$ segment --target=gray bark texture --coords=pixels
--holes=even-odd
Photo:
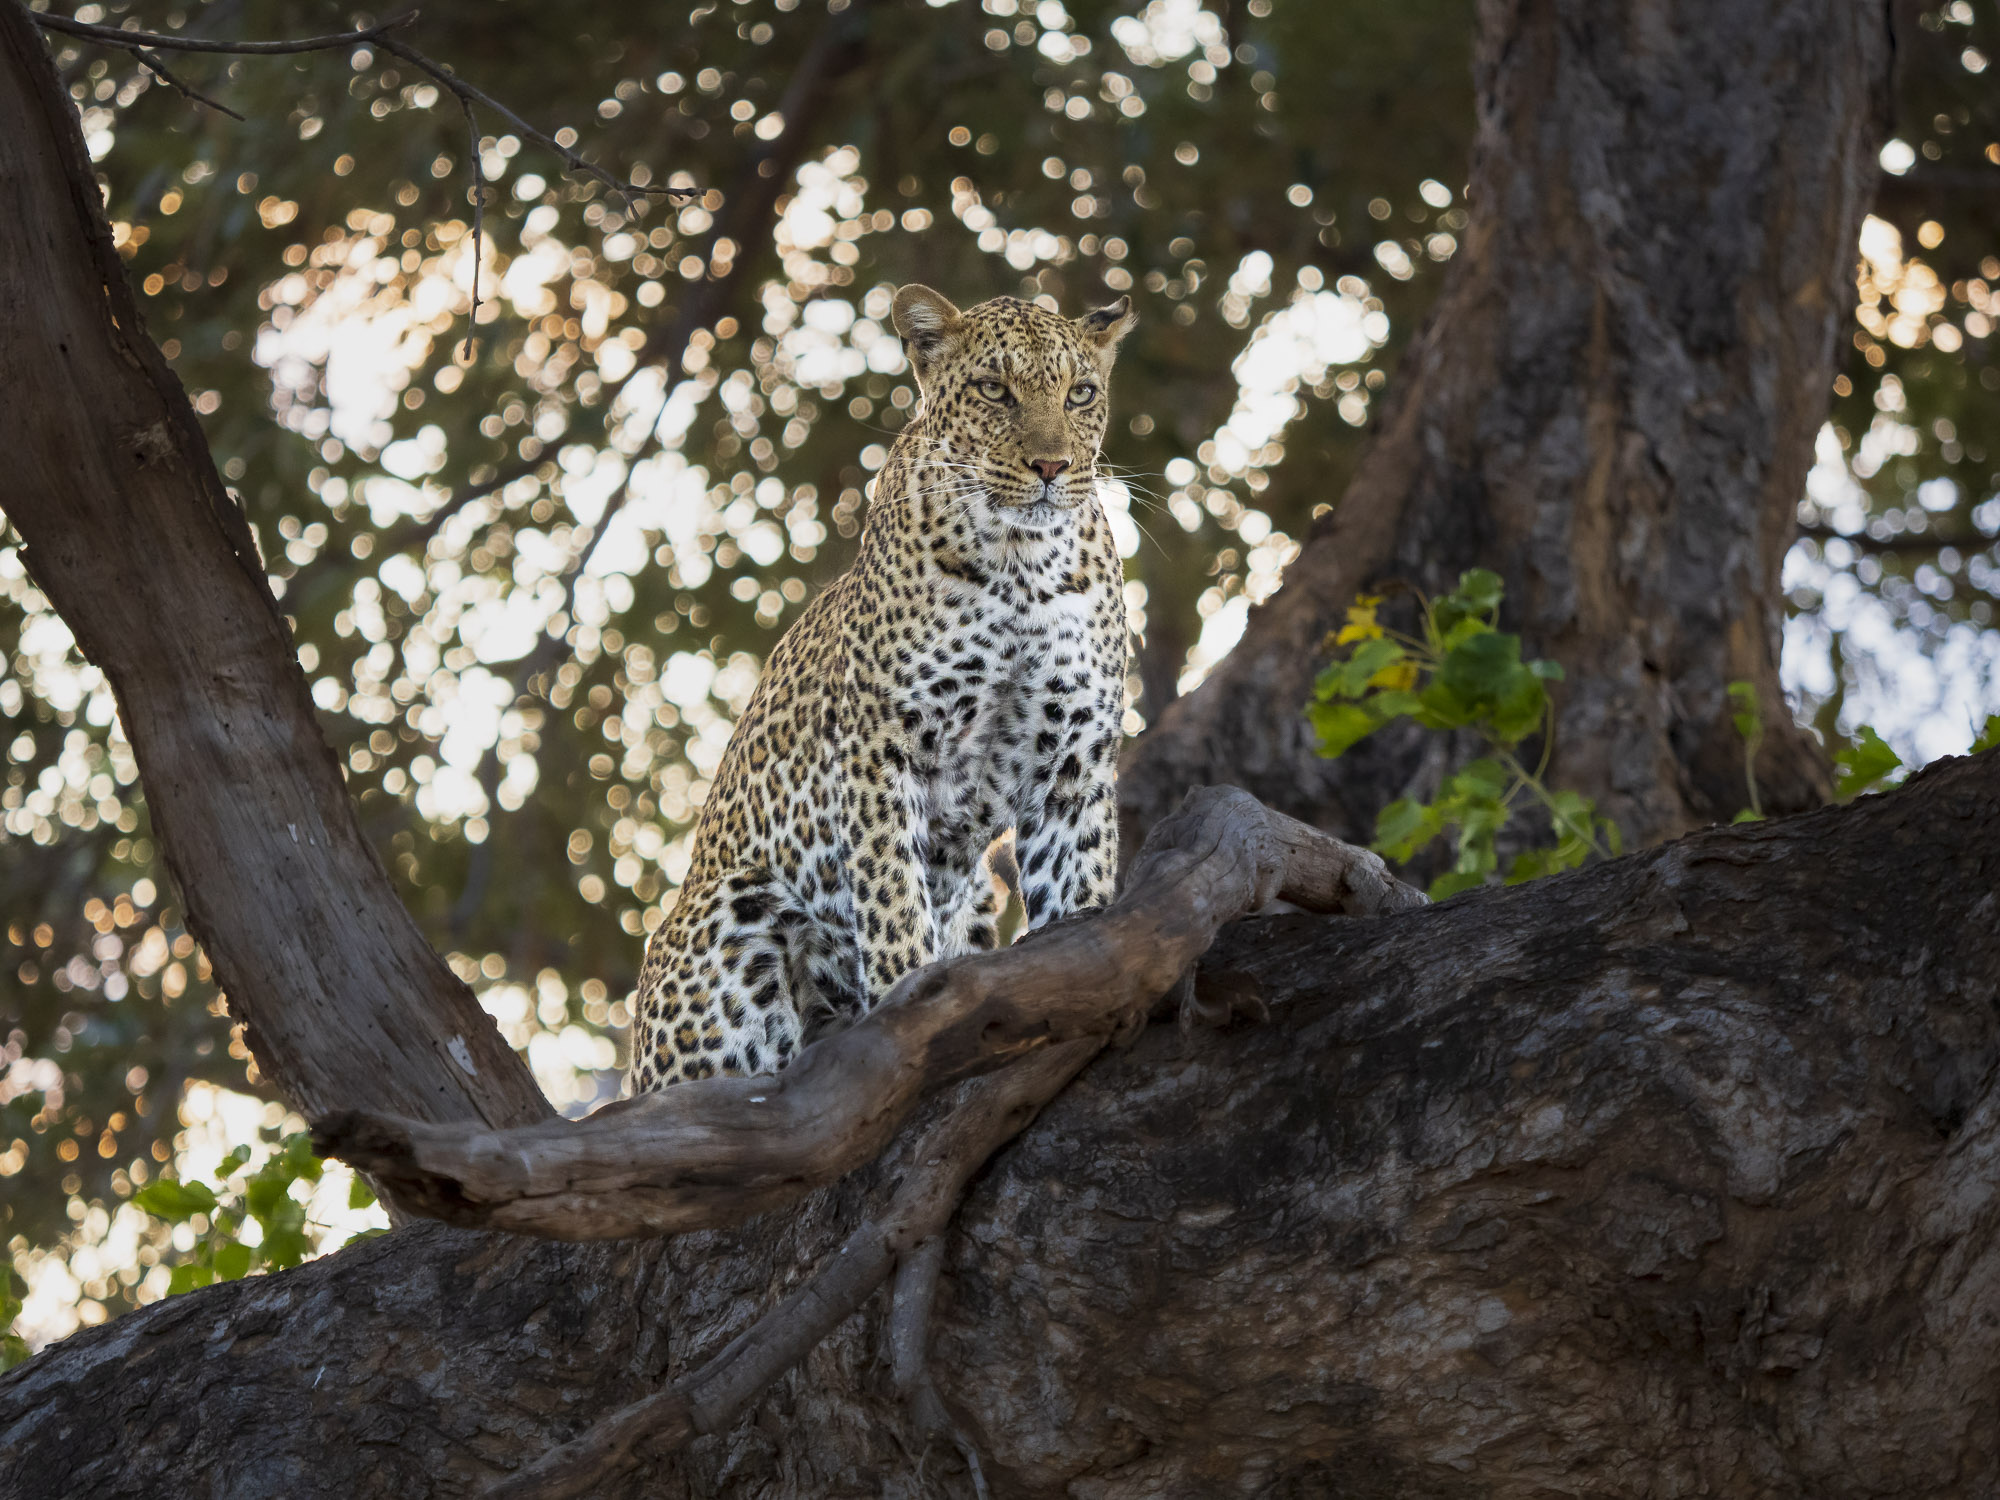
[[[1437,595],[1475,564],[1500,572],[1508,588],[1504,624],[1522,633],[1526,652],[1563,662],[1552,782],[1592,795],[1635,844],[1673,836],[1746,806],[1741,747],[1730,720],[1727,683],[1752,681],[1770,727],[1757,767],[1767,810],[1818,806],[1829,788],[1818,749],[1791,725],[1776,678],[1782,610],[1779,575],[1852,307],[1856,236],[1874,189],[1890,97],[1889,7],[1804,0],[1680,0],[1665,6],[1604,6],[1584,0],[1482,0],[1475,66],[1477,126],[1467,202],[1470,220],[1430,320],[1398,367],[1376,440],[1339,507],[1320,524],[1274,599],[1253,613],[1241,644],[1194,694],[1174,704],[1128,758],[1119,792],[1128,834],[1152,826],[1191,784],[1232,782],[1299,819],[1365,842],[1378,809],[1441,774],[1415,735],[1381,734],[1335,763],[1319,759],[1300,709],[1326,656],[1321,642],[1359,592],[1398,580]]]
[[[1094,1065],[976,1182],[949,1238],[930,1367],[982,1452],[995,1495],[1912,1497],[2000,1494],[2000,846],[2000,752],[1934,767],[1901,792],[1755,827],[1720,829],[1556,880],[1377,919],[1261,917],[1227,929],[1204,968],[1272,1005],[1271,1021],[1193,1037],[1162,1024]],[[0,1380],[0,1492],[47,1496],[464,1496],[710,1356],[829,1252],[904,1165],[896,1158],[739,1230],[583,1247],[423,1224],[290,1272],[173,1298],[66,1341]],[[970,1493],[954,1460],[905,1451],[877,1302],[843,1326],[740,1423],[599,1494],[951,1497]]]

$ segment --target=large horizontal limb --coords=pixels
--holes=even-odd
[[[1268,810],[1237,788],[1204,788],[1149,838],[1114,906],[1054,927],[1010,949],[936,964],[909,977],[862,1023],[817,1042],[779,1076],[689,1082],[600,1111],[585,1120],[496,1130],[428,1124],[354,1111],[327,1117],[315,1136],[321,1147],[394,1186],[400,1204],[450,1222],[584,1241],[730,1225],[799,1197],[877,1156],[922,1097],[950,1082],[991,1069],[1050,1043],[1112,1035],[1132,1027],[1197,959],[1223,925],[1279,897],[1307,910],[1367,915],[1421,905],[1424,897],[1390,876],[1379,858]]]
[[[931,1365],[999,1495],[1376,1494],[1419,1500],[1652,1494],[1857,1500],[2000,1491],[2000,1321],[2000,752],[1929,768],[1903,790],[1838,809],[1702,834],[1559,878],[1374,921],[1263,917],[1227,928],[1203,962],[1221,986],[1266,1000],[1270,1023],[1191,1037],[1163,1024],[1098,1059],[978,1178],[948,1236]],[[702,1368],[838,1250],[909,1167],[899,1146],[880,1163],[739,1230],[583,1246],[419,1224],[303,1267],[166,1300],[58,1345],[0,1379],[0,1493],[97,1500],[179,1493],[197,1472],[218,1492],[345,1500],[472,1496],[638,1399]],[[881,1301],[843,1323],[737,1424],[594,1491],[603,1500],[661,1494],[967,1496],[908,1450],[905,1410],[880,1363]]]

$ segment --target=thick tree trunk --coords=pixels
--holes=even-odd
[[[1558,880],[1379,919],[1266,917],[1228,929],[1206,967],[1273,1005],[1271,1022],[1196,1041],[1165,1025],[1091,1068],[977,1184],[950,1239],[933,1368],[1003,1495],[1974,1496],[2000,1493],[2000,857],[2000,752],[1934,767],[1903,792],[1749,829],[1721,829]],[[182,1491],[197,1474],[214,1494],[313,1496],[463,1496],[715,1351],[838,1242],[868,1196],[900,1175],[896,1160],[739,1231],[586,1248],[421,1225],[290,1273],[179,1297],[78,1335],[0,1381],[0,1492],[107,1499]],[[932,1496],[970,1493],[939,1454],[920,1480],[879,1353],[880,1305],[844,1326],[744,1422],[604,1495]]]
[[[523,1124],[552,1114],[523,1064],[403,909],[359,827],[338,764],[320,733],[287,626],[270,590],[247,522],[216,471],[196,416],[144,325],[110,236],[72,103],[57,81],[43,41],[21,6],[0,2],[0,449],[7,456],[0,505],[24,538],[30,571],[115,689],[154,823],[188,912],[261,1068],[308,1116],[361,1104],[426,1120]]]
[[[1431,318],[1397,370],[1378,436],[1352,486],[1210,680],[1167,712],[1128,758],[1119,790],[1129,834],[1157,822],[1190,784],[1237,783],[1271,806],[1350,838],[1367,838],[1377,809],[1437,772],[1407,736],[1383,735],[1335,763],[1317,758],[1302,713],[1327,633],[1360,590],[1397,578],[1436,594],[1475,564],[1503,574],[1509,620],[1534,652],[1565,664],[1552,781],[1595,796],[1633,844],[1675,835],[1747,806],[1742,748],[1730,722],[1727,683],[1755,683],[1769,728],[1757,769],[1766,808],[1817,806],[1828,790],[1822,758],[1792,725],[1779,688],[1780,570],[1834,372],[1836,340],[1851,317],[1856,235],[1874,187],[1889,98],[1888,8],[1807,0],[1684,0],[1655,8],[1484,0],[1476,65],[1478,119],[1465,234]]]

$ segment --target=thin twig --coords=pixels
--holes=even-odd
[[[473,357],[477,315],[480,304],[480,275],[482,258],[485,187],[477,121],[471,101],[461,95],[459,99],[468,127],[468,162],[472,180],[471,196],[473,216],[472,235],[471,305],[468,320],[468,330],[462,348],[463,357],[469,363]]]
[[[530,125],[515,112],[462,79],[448,67],[395,39],[383,37],[378,44],[383,52],[402,58],[452,92],[467,108],[474,104],[498,114],[517,130],[561,158],[568,171],[593,178],[624,197],[664,196],[679,199],[697,196],[698,190],[690,188],[643,186],[621,179],[583,158],[580,154]]]
[[[585,160],[578,152],[528,124],[522,117],[486,93],[463,81],[449,68],[389,35],[416,20],[418,12],[412,11],[369,28],[290,41],[250,41],[212,40],[172,34],[125,30],[37,12],[29,18],[44,29],[137,53],[152,49],[234,55],[283,55],[346,49],[372,45],[415,66],[455,96],[468,109],[475,104],[502,116],[519,132],[558,156],[570,172],[590,177],[630,200],[637,197],[662,196],[679,199],[697,196],[698,189],[638,185],[620,178]]]
[[[179,93],[190,100],[243,123],[245,117],[230,107],[198,90],[168,69],[156,53],[144,48],[132,48],[133,55],[140,63]]]
[[[295,40],[262,41],[212,40],[180,35],[129,30],[82,22],[49,13],[31,12],[29,18],[41,28],[132,51],[152,49],[235,55],[284,55],[350,48],[380,41],[391,31],[408,25],[418,17],[413,11],[364,29]]]

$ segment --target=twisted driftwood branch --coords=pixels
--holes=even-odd
[[[1133,865],[1124,894],[1111,907],[1046,930],[1014,948],[938,963],[905,978],[864,1022],[817,1042],[780,1076],[700,1080],[605,1108],[585,1120],[500,1129],[431,1124],[370,1112],[338,1112],[320,1122],[315,1144],[389,1184],[404,1206],[444,1221],[576,1241],[669,1233],[734,1224],[790,1202],[877,1156],[927,1093],[1056,1043],[1088,1037],[1107,1039],[1136,1026],[1209,945],[1222,925],[1277,898],[1316,912],[1376,913],[1421,905],[1423,896],[1392,877],[1378,857],[1267,809],[1239,788],[1201,788],[1154,830]]]
[[[667,1388],[624,1408],[486,1492],[486,1500],[561,1500],[595,1494],[608,1478],[675,1449],[698,1435],[727,1430],[770,1385],[867,1300],[913,1248],[937,1241],[953,1214],[966,1183],[993,1152],[1032,1121],[1035,1115],[1102,1047],[1096,1039],[1082,1039],[1044,1049],[1015,1066],[968,1084],[951,1112],[925,1135],[887,1209],[856,1227],[823,1268],[700,1368]]]

